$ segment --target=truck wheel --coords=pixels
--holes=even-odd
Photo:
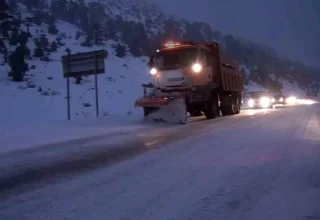
[[[221,113],[223,116],[229,115],[227,106],[222,106],[220,107]]]
[[[144,113],[144,117],[146,117],[152,113],[158,110],[160,108],[152,107],[144,107],[143,109]]]
[[[235,112],[234,110],[235,114],[239,114],[241,109],[241,105],[239,99],[236,99],[235,108]]]
[[[211,98],[208,100],[205,111],[204,112],[205,115],[207,119],[212,119],[218,116],[219,116],[219,112],[218,101],[217,94],[215,93],[213,93]]]
[[[231,115],[235,114],[236,107],[235,102],[236,101],[232,101],[231,105],[228,106],[228,114]]]
[[[236,108],[234,102],[232,104],[226,105],[221,107],[221,111],[222,115],[227,116],[227,115],[231,115],[235,114],[235,110]]]
[[[235,103],[237,102],[231,97],[226,95],[223,100],[223,102],[221,108],[221,112],[223,116],[231,115],[235,114],[236,108]]]

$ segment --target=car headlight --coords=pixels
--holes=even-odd
[[[278,100],[281,102],[283,102],[283,97],[282,97]]]
[[[197,63],[196,63],[192,65],[192,70],[197,73],[201,71],[202,69],[202,68],[201,64]]]
[[[157,73],[157,69],[155,68],[151,68],[150,73],[152,75],[156,75]]]
[[[296,97],[292,96],[291,96],[287,98],[286,101],[287,103],[291,104],[295,104],[296,100]]]
[[[270,104],[270,99],[267,97],[264,97],[260,98],[260,105],[263,107],[268,107]]]
[[[273,98],[270,100],[273,102],[275,102],[275,99]]]
[[[249,99],[248,102],[249,107],[253,107],[254,105],[254,100],[253,99]]]

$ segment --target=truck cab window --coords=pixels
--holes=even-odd
[[[212,59],[213,59],[211,54],[207,51],[205,50],[201,50],[200,55],[201,59],[201,63],[202,62],[204,66],[208,66],[212,65]]]

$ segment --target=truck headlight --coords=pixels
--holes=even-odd
[[[150,71],[151,76],[152,75],[156,75],[157,73],[157,69],[155,68],[151,68]]]
[[[201,71],[202,69],[202,68],[201,64],[197,63],[196,63],[192,65],[192,70],[197,73]]]
[[[252,108],[254,105],[254,100],[253,99],[249,99],[248,102],[249,107]]]
[[[270,103],[270,99],[267,97],[263,97],[261,98],[260,99],[260,105],[265,108],[268,107],[269,107]]]

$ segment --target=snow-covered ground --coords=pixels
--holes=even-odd
[[[0,178],[0,219],[28,219],[32,220],[43,219],[137,219],[141,220],[186,219],[247,219],[276,219],[320,219],[319,205],[320,191],[320,138],[319,105],[298,106],[275,110],[245,112],[240,115],[209,121],[198,122],[191,125],[184,125],[184,129],[175,129],[174,139],[166,143],[172,130],[168,131],[166,136],[151,138],[148,143],[124,144],[117,152],[107,151],[101,146],[95,155],[82,151],[75,155],[74,162],[64,164],[62,169],[58,166],[42,168],[38,162],[38,169],[18,174],[6,180]],[[109,167],[110,156],[118,158]],[[12,156],[12,163],[24,163],[16,160]],[[118,161],[121,156],[130,160]],[[29,182],[27,185],[16,185]]]

